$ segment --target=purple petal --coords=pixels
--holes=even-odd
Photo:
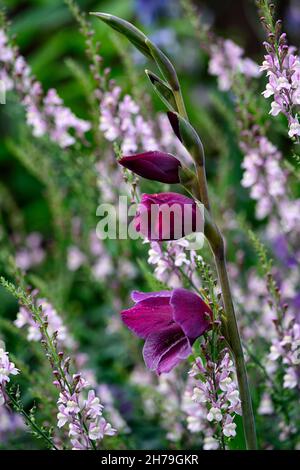
[[[181,194],[172,192],[167,193],[147,194],[143,194],[142,198],[135,217],[135,226],[137,231],[142,233],[146,237],[151,240],[171,240],[181,238],[195,231],[201,231],[203,227],[203,217],[201,212],[197,206],[194,200]]]
[[[179,326],[174,324],[162,331],[150,334],[146,340],[143,350],[143,355],[146,366],[151,370],[155,370],[159,374],[168,372],[176,366],[180,362],[191,354],[192,350],[188,340]]]
[[[134,302],[139,302],[146,299],[153,297],[171,297],[172,292],[170,291],[164,290],[166,291],[148,292],[144,292],[134,291],[131,293],[131,297]]]
[[[169,121],[174,132],[178,139],[182,142],[182,139],[180,133],[179,125],[179,121],[178,116],[174,113],[170,111],[167,113],[169,120]]]
[[[127,310],[121,312],[121,316],[123,321],[129,329],[133,331],[136,335],[144,339],[150,334],[157,332],[167,327],[173,323],[172,312],[172,308],[170,305],[170,297],[151,297],[137,303],[135,306]]]
[[[182,288],[178,288],[173,291],[170,303],[173,308],[173,316],[174,320],[182,329],[185,334],[192,342],[206,331],[210,325],[209,318],[206,314],[212,315],[210,307],[203,301],[201,297],[194,293]]]

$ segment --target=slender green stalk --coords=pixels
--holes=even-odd
[[[248,382],[247,374],[242,347],[234,309],[231,290],[226,265],[226,259],[225,248],[222,234],[213,220],[211,215],[205,206],[205,235],[209,243],[213,253],[223,300],[225,314],[225,318],[223,322],[223,326],[224,334],[232,351],[234,358],[241,401],[242,409],[244,431],[247,449],[252,450],[257,448],[255,425],[250,392]],[[197,185],[206,184],[206,177],[199,180]],[[199,189],[196,187],[196,196],[199,196]],[[207,186],[205,192],[208,198]],[[205,172],[205,168],[203,165],[203,172]]]
[[[257,448],[255,424],[245,362],[234,309],[231,290],[226,265],[225,247],[222,234],[213,220],[210,211],[210,207],[206,175],[204,152],[201,161],[195,161],[198,183],[195,192],[196,197],[199,197],[205,208],[205,235],[209,242],[213,253],[219,281],[221,289],[225,313],[225,318],[223,327],[224,333],[233,353],[236,369],[238,383],[242,409],[243,423],[246,445],[247,449],[252,450]],[[176,94],[175,97],[179,112],[182,117],[186,118],[185,105],[184,107],[182,95],[179,94],[177,103]],[[183,111],[179,111],[179,105]]]
[[[223,330],[227,341],[232,351],[235,363],[242,408],[243,425],[247,449],[252,450],[257,448],[256,434],[254,417],[253,413],[252,404],[243,352],[237,323],[232,299],[232,295],[226,265],[225,247],[222,235],[207,209],[204,211],[205,217],[205,235],[209,243],[213,253],[223,300],[225,315],[223,322]],[[196,197],[199,196],[197,187],[196,192]]]
[[[215,262],[221,287],[224,307],[226,313],[227,331],[229,335],[229,343],[232,350],[235,362],[238,383],[242,408],[242,416],[247,449],[251,450],[255,450],[257,446],[255,424],[249,387],[243,351],[233,305],[230,285],[226,266],[225,253],[224,249],[216,256],[215,254]]]
[[[4,391],[7,395],[15,410],[22,415],[25,421],[40,437],[44,439],[51,448],[55,450],[59,450],[48,435],[33,421],[26,411],[22,408],[9,390]]]

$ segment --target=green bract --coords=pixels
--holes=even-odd
[[[160,98],[161,100],[167,107],[170,111],[177,111],[177,107],[175,99],[172,90],[167,83],[155,74],[149,70],[145,70],[145,72],[151,83],[155,91]]]
[[[152,59],[152,56],[147,44],[146,43],[147,37],[137,28],[127,21],[125,20],[110,14],[99,12],[90,12],[90,14],[98,17],[102,21],[107,24],[113,29],[124,35],[135,47],[147,57]]]

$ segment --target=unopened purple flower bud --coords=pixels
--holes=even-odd
[[[282,28],[282,22],[281,20],[277,20],[276,24],[275,25],[275,33],[277,38],[278,38],[281,32]]]
[[[266,50],[269,54],[273,54],[274,52],[274,47],[270,44],[267,42],[262,43],[264,44]]]
[[[268,36],[269,41],[273,44],[274,44],[275,40],[275,34],[273,33],[269,33]]]
[[[73,377],[74,383],[75,385],[79,382],[81,378],[81,374],[79,372],[78,374],[74,374]]]
[[[286,35],[287,37],[286,33],[282,33],[280,36],[279,40],[279,44],[281,45],[286,44]]]
[[[175,240],[183,237],[193,232],[201,232],[203,228],[203,217],[199,208],[194,200],[180,194],[169,192],[171,193],[144,194],[135,217],[135,226],[137,231],[150,240]]]
[[[119,161],[120,164],[126,168],[143,177],[148,179],[170,184],[179,183],[179,168],[181,165],[180,161],[172,155],[168,153],[157,151],[151,151],[143,153],[127,156],[123,156]]]

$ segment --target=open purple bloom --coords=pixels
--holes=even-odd
[[[149,151],[144,153],[127,156],[123,156],[119,161],[120,164],[138,175],[148,179],[170,184],[179,183],[179,168],[181,165],[180,161],[172,155],[168,153],[157,151]]]
[[[135,226],[137,231],[150,240],[174,240],[179,239],[193,232],[201,232],[203,229],[203,217],[200,210],[197,206],[194,200],[181,194],[169,192],[170,193],[147,194],[143,194],[138,210],[135,217]]]
[[[210,320],[212,313],[210,307],[196,294],[182,288],[179,288],[172,291],[164,291],[145,293],[133,291],[132,298],[136,305],[131,308],[121,312],[121,317],[126,326],[139,337],[145,340],[143,351],[143,355],[146,366],[151,370],[155,371],[159,374],[168,372],[172,369],[181,361],[187,358],[192,352],[192,346],[196,339],[203,334],[206,330],[210,328]]]

